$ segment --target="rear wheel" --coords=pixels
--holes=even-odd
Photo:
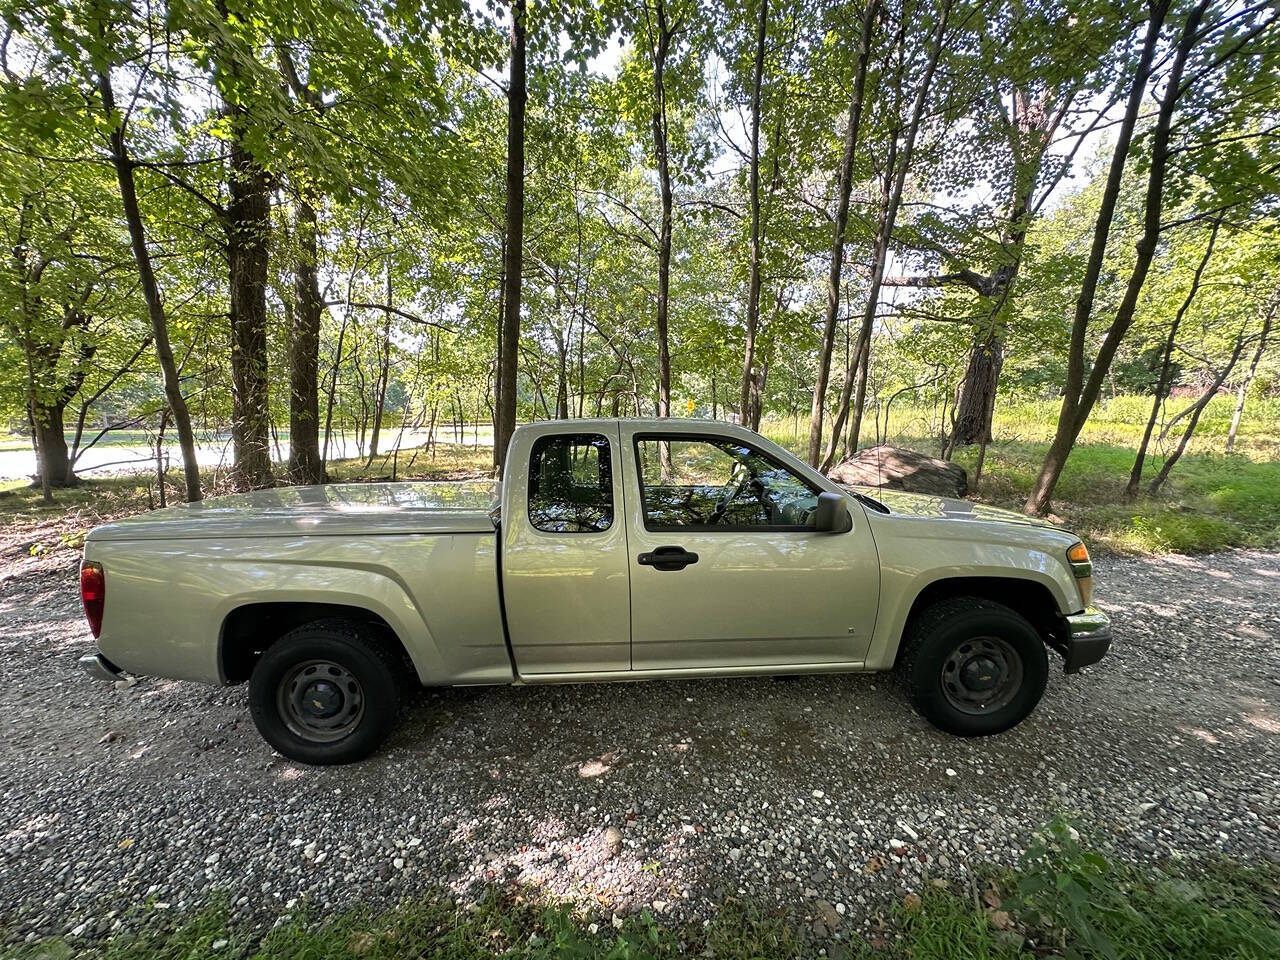
[[[367,757],[382,744],[394,726],[400,703],[399,660],[367,625],[346,620],[323,620],[295,628],[269,647],[255,665],[249,684],[250,709],[256,726],[264,738],[283,755],[305,763],[321,765],[350,763]]]
[[[1043,696],[1048,674],[1048,655],[1042,639],[1029,621],[1014,610],[984,598],[960,597],[935,602],[912,621],[897,668],[918,711],[939,729],[962,736],[978,736],[998,733],[1013,727],[1032,712]]]

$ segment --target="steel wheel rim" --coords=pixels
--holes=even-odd
[[[365,700],[361,684],[351,671],[336,662],[320,659],[301,662],[285,673],[277,688],[277,707],[279,714],[291,732],[305,740],[318,743],[333,743],[347,736],[359,725],[365,711]]]
[[[943,663],[940,678],[943,693],[950,705],[962,712],[971,715],[986,715],[1002,709],[1013,700],[1022,684],[1023,674],[1023,661],[1013,646],[998,636],[980,636],[963,641],[954,648]]]

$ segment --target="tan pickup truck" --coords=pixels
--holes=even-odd
[[[917,709],[938,727],[963,736],[999,733],[1031,714],[1046,687],[1049,647],[1062,654],[1068,674],[1105,656],[1112,637],[1107,617],[1089,607],[1092,565],[1080,539],[1052,526],[968,502],[900,494],[868,495],[843,489],[784,450],[744,428],[715,421],[611,420],[548,421],[519,427],[511,440],[504,483],[362,484],[280,488],[159,510],[95,528],[87,539],[81,575],[82,598],[98,650],[81,661],[96,677],[115,678],[122,672],[223,684],[248,683],[251,712],[263,737],[285,756],[311,763],[343,763],[366,757],[382,743],[394,724],[406,682],[431,685],[536,683],[898,670]]]

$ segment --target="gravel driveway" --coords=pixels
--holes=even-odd
[[[5,815],[0,843],[0,927],[11,939],[61,932],[104,933],[121,923],[121,910],[150,899],[177,911],[221,890],[246,918],[269,920],[304,900],[322,909],[364,901],[386,903],[445,883],[462,895],[486,881],[513,880],[596,905],[604,914],[643,907],[695,917],[733,893],[779,903],[846,933],[887,903],[938,876],[961,878],[971,863],[1013,860],[1037,825],[1064,812],[1135,859],[1218,851],[1246,860],[1280,854],[1280,554],[1243,551],[1204,557],[1098,561],[1099,603],[1113,615],[1119,642],[1108,660],[1072,678],[1053,675],[1044,703],[1028,722],[1000,737],[965,742],[936,732],[912,712],[890,678],[876,675],[435,691],[421,695],[387,749],[353,768],[312,769],[284,761],[259,739],[248,716],[244,688],[214,689],[166,680],[104,686],[79,674],[73,662],[86,646],[69,553],[23,563],[0,586],[0,717],[0,787]]]

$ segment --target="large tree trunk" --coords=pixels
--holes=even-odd
[[[511,0],[510,35],[510,71],[508,89],[508,106],[505,251],[504,266],[503,317],[499,361],[497,430],[495,436],[495,459],[499,476],[505,462],[506,450],[515,427],[517,364],[519,348],[524,212],[524,158],[525,116],[527,98],[526,79],[526,0]]]
[[[1237,392],[1237,400],[1230,425],[1226,446],[1226,452],[1231,453],[1234,447],[1239,426],[1245,405],[1249,389],[1256,375],[1259,364],[1264,354],[1274,318],[1280,298],[1274,298],[1265,317],[1258,344],[1251,361],[1248,371]]]
[[[1024,509],[1039,516],[1049,512],[1055,487],[1081,429],[1091,411],[1115,353],[1132,320],[1133,313],[1153,257],[1160,231],[1165,175],[1169,156],[1170,127],[1187,58],[1198,37],[1198,25],[1208,4],[1207,0],[1190,12],[1179,39],[1152,134],[1143,233],[1136,246],[1136,259],[1122,300],[1086,381],[1084,353],[1087,330],[1133,133],[1139,117],[1168,8],[1168,0],[1150,2],[1146,34],[1121,123],[1099,209],[1091,249],[1073,319],[1064,396],[1055,435]]]
[[[661,207],[658,258],[658,282],[656,324],[659,369],[657,415],[663,418],[670,416],[671,389],[671,369],[668,329],[673,196],[668,154],[667,117],[665,95],[665,65],[674,33],[668,24],[665,0],[658,0],[656,10],[656,36],[651,37],[653,60],[653,97],[652,125]]]
[[[33,400],[30,414],[37,456],[37,466],[41,484],[59,488],[73,485],[76,481],[70,466],[68,448],[65,438],[64,425],[65,403],[59,402],[44,404],[38,398]]]
[[[1173,365],[1172,359],[1180,324],[1198,292],[1202,277],[1211,257],[1221,223],[1220,217],[1213,225],[1204,253],[1195,270],[1188,292],[1175,313],[1162,352],[1151,410],[1135,458],[1125,493],[1127,499],[1134,499],[1138,493],[1150,440],[1161,409],[1171,390]]]
[[[767,34],[768,0],[759,0],[759,6],[753,76],[751,111],[749,192],[750,214],[750,231],[749,276],[744,355],[740,406],[743,424],[753,429],[758,429],[759,421],[755,412],[758,405],[757,375],[754,369],[761,286],[762,239],[759,165],[760,158],[761,95]]]
[[[845,137],[838,179],[837,202],[829,264],[823,334],[812,404],[807,459],[811,466],[818,467],[821,451],[826,395],[839,310],[845,235],[848,222],[853,166],[863,107],[866,74],[879,0],[867,0],[861,31],[853,94],[849,106]]]
[[[183,457],[186,498],[188,502],[199,501],[201,497],[200,480],[193,433],[188,408],[181,387],[169,337],[167,319],[148,249],[133,176],[133,164],[128,154],[124,123],[118,116],[108,67],[103,67],[97,78],[105,117],[115,124],[110,134],[110,150],[119,185],[123,209],[138,270],[139,282],[149,315],[158,361],[161,368],[166,398],[173,417]]]
[[[956,415],[951,446],[992,442],[989,414],[993,407],[1004,357],[1003,339],[992,329],[991,336],[984,340],[975,340],[971,349]]]
[[[298,198],[295,219],[295,230],[298,249],[294,269],[295,307],[293,311],[289,351],[290,369],[290,442],[289,471],[293,482],[303,484],[324,483],[324,467],[320,449],[318,372],[321,323],[324,309],[317,276],[318,253],[316,211],[306,199]]]
[[[233,481],[240,489],[256,489],[273,485],[269,444],[269,406],[268,397],[266,288],[268,268],[269,188],[266,173],[236,137],[230,144],[229,202],[227,212],[227,240],[229,271],[231,349]]]

